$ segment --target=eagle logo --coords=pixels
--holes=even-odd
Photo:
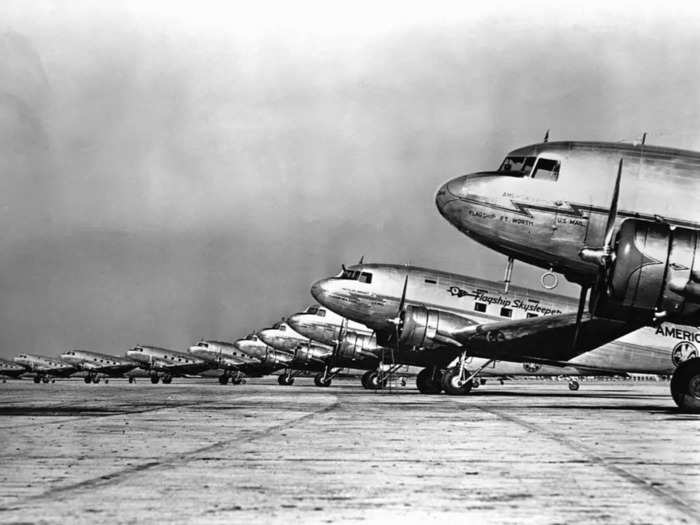
[[[698,357],[698,353],[697,349],[693,343],[686,341],[682,341],[675,345],[673,349],[671,358],[673,363],[676,367],[686,360],[693,358]]]

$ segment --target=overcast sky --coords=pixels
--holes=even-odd
[[[119,354],[137,342],[183,349],[199,337],[236,339],[310,303],[309,284],[364,256],[368,261],[409,263],[501,280],[505,259],[468,240],[438,216],[433,193],[442,182],[462,173],[495,167],[508,150],[540,140],[549,127],[552,139],[635,140],[646,130],[652,143],[700,150],[700,16],[690,8],[672,9],[673,4],[589,4],[587,9],[491,2],[478,9],[458,3],[344,3],[343,9],[328,2],[254,2],[255,8],[201,1],[191,2],[130,2],[106,7],[104,2],[2,2],[0,13],[0,357],[24,351],[55,355],[72,346]],[[535,287],[540,271],[516,263],[514,281]]]

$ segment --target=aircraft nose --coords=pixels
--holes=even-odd
[[[325,304],[325,300],[328,295],[329,279],[322,279],[312,284],[311,289],[311,294],[320,304]]]
[[[435,198],[436,206],[443,216],[447,207],[451,202],[458,200],[464,194],[468,175],[462,175],[448,181],[439,188],[436,194]]]
[[[292,329],[298,332],[299,332],[298,328],[300,328],[302,324],[303,320],[303,318],[301,314],[293,314],[287,318],[287,324],[289,324]]]

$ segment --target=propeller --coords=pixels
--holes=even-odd
[[[337,340],[335,341],[335,345],[333,353],[336,358],[339,356],[341,346],[347,334],[348,320],[347,318],[343,318],[340,327]]]
[[[612,261],[615,225],[617,216],[623,163],[623,158],[620,158],[605,229],[605,233],[602,247],[597,249],[583,248],[579,253],[580,259],[597,264],[599,268],[597,278],[592,290],[590,299],[589,310],[593,312],[600,296],[605,283],[608,269]],[[579,299],[574,336],[572,343],[572,350],[576,350],[580,334],[581,323],[585,307],[586,299],[590,286],[582,284]]]

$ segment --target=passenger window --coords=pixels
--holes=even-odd
[[[432,279],[427,279],[426,277],[425,282],[425,283],[432,284],[437,284],[437,281]]]
[[[540,158],[537,162],[536,166],[532,174],[532,178],[540,180],[556,181],[558,178],[560,166],[560,162],[555,160]]]
[[[500,311],[500,315],[504,317],[508,317],[508,318],[512,317],[512,309],[504,307],[502,307]]]
[[[529,311],[526,315],[527,318],[531,318],[538,317],[538,314],[530,312]]]
[[[475,302],[474,305],[474,310],[478,312],[486,312],[486,307],[487,307],[486,303]]]
[[[364,283],[368,283],[368,284],[372,282],[372,274],[370,273],[362,272],[359,277],[359,281]]]

